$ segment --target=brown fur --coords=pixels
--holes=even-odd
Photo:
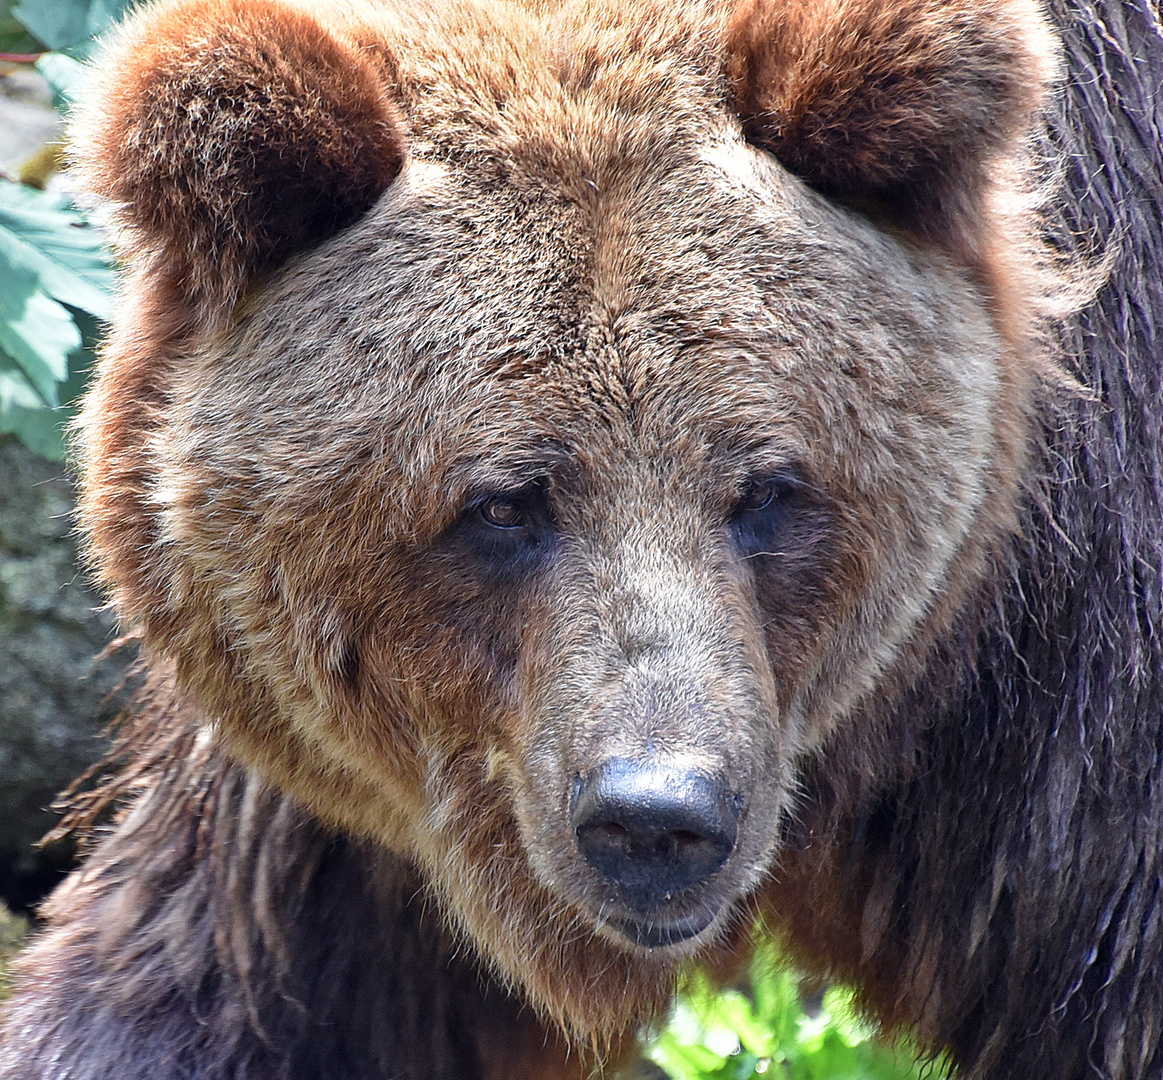
[[[361,53],[358,44],[277,3],[193,0],[173,5],[143,28],[122,33],[117,64],[99,98],[117,105],[93,125],[87,182],[93,189],[125,206],[136,259],[150,258],[150,274],[161,279],[172,275],[188,298],[206,305],[200,317],[208,326],[227,312],[252,278],[295,251],[324,239],[367,210],[397,174],[405,156],[400,119],[386,91],[391,72]]]
[[[924,728],[970,665],[1011,556],[1039,394],[1056,392],[1041,335],[1042,296],[1030,214],[1015,211],[1035,111],[1056,61],[1034,3],[853,0],[658,5],[351,2],[304,11],[268,0],[184,0],[147,7],[105,59],[101,94],[77,126],[83,174],[119,204],[130,284],[81,422],[82,522],[98,574],[161,673],[129,751],[144,794],[54,909],[56,926],[29,961],[18,1017],[43,1012],[0,1061],[39,1060],[64,1037],[71,1066],[170,1065],[173,1076],[435,1076],[585,1068],[563,1045],[614,1048],[665,1005],[677,972],[692,961],[725,970],[745,948],[757,908],[771,907],[807,963],[863,981],[870,1006],[972,1062],[933,987],[939,950],[907,971],[877,866],[843,868],[878,786],[912,774]],[[745,806],[735,847],[723,869],[676,901],[675,912],[709,920],[691,941],[651,952],[612,928],[617,903],[578,853],[568,822],[572,782],[609,757],[650,757],[722,776]],[[474,516],[481,499],[515,491],[545,503],[545,544],[526,560],[493,557]],[[448,1027],[512,1023],[514,1052],[416,1036],[405,998],[449,994]],[[383,988],[344,935],[366,922],[383,965],[415,935],[439,978]],[[778,531],[749,549],[741,499],[758,477],[785,476]],[[339,1023],[342,1000],[314,970],[319,948],[344,956],[337,979],[380,1020]],[[128,979],[115,1037],[80,1019],[116,979]],[[252,855],[203,864],[194,832]],[[208,1043],[195,1018],[210,1007],[229,1034]],[[330,842],[345,852],[325,874],[307,849]],[[309,903],[328,904],[333,927],[303,923]],[[353,1064],[351,1047],[382,1027],[384,1040]],[[81,939],[114,910],[109,944]],[[521,1001],[547,1024],[543,1053]]]
[[[1051,51],[1041,39],[1044,29],[1035,9],[1004,3],[933,3],[928,0],[811,4],[758,0],[737,10],[731,25],[729,74],[749,136],[809,182],[833,194],[889,204],[884,209],[904,223],[971,251],[979,241],[980,215],[1000,153],[1029,126],[1049,76]]]
[[[134,768],[118,777],[116,792],[141,796],[118,826],[118,842],[101,845],[79,873],[54,894],[42,914],[59,927],[23,957],[25,977],[74,987],[73,992],[16,1001],[6,1020],[26,1038],[35,1029],[60,1068],[77,1068],[87,1078],[127,1076],[129,1067],[145,1069],[151,1077],[343,1078],[386,1076],[471,1077],[486,1080],[555,1080],[585,1073],[587,1063],[537,1023],[531,1012],[486,980],[454,946],[413,874],[382,851],[372,851],[323,830],[289,800],[234,763],[181,719],[184,706],[164,671],[154,671],[149,705],[121,735],[132,744]],[[16,1064],[5,1055],[4,1068],[32,1076],[29,1057]]]

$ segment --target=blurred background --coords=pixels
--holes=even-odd
[[[108,29],[127,5],[115,0],[0,0],[0,958],[17,945],[37,904],[75,859],[68,840],[38,845],[57,820],[50,808],[55,796],[96,761],[104,749],[103,733],[120,709],[129,650],[106,652],[115,627],[79,571],[72,525],[73,490],[65,468],[65,430],[92,359],[102,320],[110,315],[116,280],[97,214],[84,210],[62,170],[63,113],[83,85],[84,64],[98,34]]]

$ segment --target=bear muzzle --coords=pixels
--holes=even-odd
[[[569,822],[578,851],[609,888],[615,914],[607,922],[640,947],[657,948],[679,943],[697,935],[712,922],[718,910],[699,903],[694,912],[687,911],[698,887],[712,878],[725,865],[735,848],[742,798],[735,795],[723,779],[692,768],[641,759],[611,758],[575,783]]]

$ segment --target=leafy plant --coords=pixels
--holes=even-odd
[[[0,433],[14,434],[35,451],[57,461],[64,457],[62,429],[92,361],[91,347],[98,334],[100,322],[110,317],[115,283],[110,256],[99,231],[67,198],[4,179],[0,184]],[[35,65],[52,89],[57,107],[63,110],[83,88],[83,69],[76,59],[90,49],[94,34],[108,28],[127,5],[125,0],[0,0],[0,51],[10,54],[41,54]]]
[[[131,0],[0,0],[0,52],[23,54],[57,51],[68,51],[75,55],[86,55],[90,50],[93,39],[110,28],[130,6]]]
[[[851,992],[841,987],[828,988],[817,1008],[807,1010],[802,1002],[798,980],[771,946],[758,952],[750,973],[750,993],[713,990],[703,976],[695,976],[677,1001],[667,1025],[647,1042],[647,1055],[673,1080],[829,1080],[935,1080],[946,1072],[938,1062],[917,1062],[907,1046],[896,1050],[878,1040],[875,1028],[859,1015]]]
[[[109,318],[115,279],[102,238],[85,217],[64,198],[4,180],[0,185],[0,432],[15,434],[33,450],[57,461],[65,456],[61,428],[92,360],[90,348],[98,333],[98,321]]]
[[[13,914],[0,900],[0,1001],[7,995],[9,988],[8,966],[10,961],[22,947],[28,932],[28,922],[25,917]]]
[[[12,15],[12,9],[16,0],[0,0],[0,53],[23,55],[43,51],[44,45],[33,37],[22,24]]]

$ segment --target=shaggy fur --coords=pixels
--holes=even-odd
[[[237,1080],[357,1080],[401,1076],[519,1080],[576,1076],[585,1064],[538,1024],[529,1009],[483,978],[473,962],[455,948],[413,873],[385,852],[366,848],[323,830],[289,800],[222,756],[210,741],[184,723],[183,706],[164,672],[155,672],[146,707],[128,733],[136,767],[116,781],[120,796],[136,789],[142,795],[118,827],[117,843],[102,845],[46,906],[44,916],[63,928],[49,950],[33,950],[27,973],[49,987],[67,971],[68,990],[58,996],[20,998],[10,1009],[6,1022],[24,1043],[35,1030],[54,1060],[42,1075],[96,1079],[147,1075],[156,1080],[227,1077]],[[3,1057],[7,1075],[40,1076],[40,1062]]]
[[[1163,556],[1159,329],[1163,322],[1163,190],[1158,88],[1163,64],[1163,25],[1151,4],[1057,3],[1070,77],[1068,92],[1055,97],[1049,117],[1053,151],[1067,166],[1051,227],[1057,245],[1088,260],[1110,259],[1111,273],[1096,302],[1066,325],[1065,354],[1088,395],[1045,403],[1036,436],[1042,448],[1033,472],[1040,483],[975,653],[975,668],[960,693],[914,692],[873,736],[854,726],[807,775],[807,798],[782,854],[769,909],[806,963],[861,983],[872,1006],[890,1022],[918,1023],[925,1042],[950,1047],[966,1076],[1154,1078],[1163,1074],[1163,865],[1161,710],[1163,706]]]
[[[130,285],[82,419],[83,523],[100,578],[152,657],[151,687],[110,793],[137,799],[50,908],[51,928],[29,954],[0,1051],[0,1077],[578,1076],[662,1008],[684,963],[730,971],[763,911],[812,971],[856,980],[874,1014],[952,1052],[969,1077],[1152,1076],[1161,1010],[1152,994],[1158,901],[1152,786],[1159,608],[1155,450],[1144,374],[1098,346],[1082,378],[1115,407],[1066,390],[1041,345],[1038,261],[1016,190],[1040,93],[1056,64],[1034,4],[850,1],[725,5],[349,3],[318,10],[252,0],[172,0],[145,10],[114,48],[79,148],[90,182],[120,202]],[[579,854],[568,824],[573,782],[612,757],[646,757],[722,777],[743,808],[731,858],[653,917],[697,919],[704,929],[684,943],[651,951],[618,931],[619,901]],[[1118,162],[1120,214],[1154,199],[1146,170]],[[520,512],[518,533],[490,530],[480,508],[499,499]],[[1137,47],[1158,56],[1157,26],[1131,6]],[[1142,212],[1135,242],[1158,243],[1158,218]],[[1133,425],[1095,450],[1090,437],[1110,423]],[[1111,294],[1119,307],[1140,280],[1129,270]]]
[[[1038,39],[1044,31],[1035,8],[1000,2],[931,3],[926,0],[860,0],[818,4],[757,0],[739,8],[731,21],[728,71],[748,136],[808,182],[835,196],[846,196],[947,243],[971,245],[999,151],[1026,128],[1047,80],[1049,49]]]
[[[398,173],[405,155],[401,120],[389,94],[391,71],[362,52],[357,42],[275,2],[235,3],[176,3],[154,19],[122,33],[116,65],[95,100],[117,104],[80,141],[90,141],[89,186],[133,210],[124,223],[133,231],[134,256],[154,278],[174,278],[177,287],[204,307],[199,314],[204,326],[225,315],[255,274],[269,269],[295,251],[321,241],[366,211]]]

